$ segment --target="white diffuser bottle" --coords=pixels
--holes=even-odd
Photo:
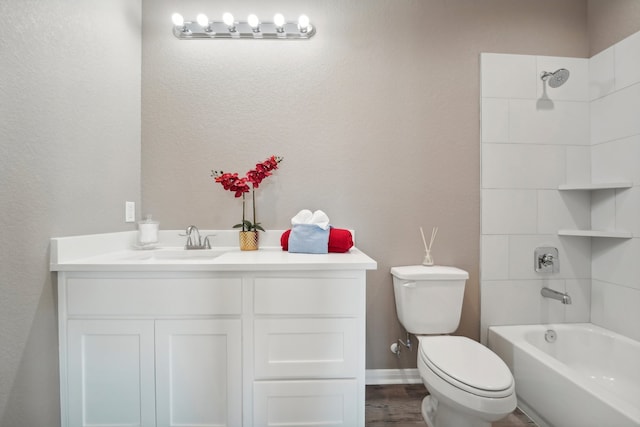
[[[158,240],[159,222],[153,220],[151,215],[148,214],[143,221],[138,221],[138,247],[142,249],[149,249],[154,247],[158,244]]]

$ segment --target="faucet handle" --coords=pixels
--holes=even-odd
[[[212,235],[208,235],[204,238],[202,246],[206,249],[211,249],[210,237],[215,237],[216,235],[214,234],[210,234]]]
[[[553,265],[554,260],[554,256],[553,255],[548,253],[549,254],[544,254],[538,258],[539,266],[542,267],[547,267],[551,265]]]

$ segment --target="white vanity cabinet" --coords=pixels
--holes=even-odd
[[[160,249],[156,252],[130,249],[137,234],[128,232],[51,239],[51,270],[57,272],[61,411],[62,427],[247,427],[304,426],[365,427],[365,344],[366,270],[376,269],[376,262],[354,247],[345,254],[290,254],[275,246],[262,247],[257,251],[241,251],[233,246],[219,246],[210,255],[183,253],[181,247],[170,246],[182,241],[181,230],[160,232]],[[216,242],[237,242],[237,232],[210,230],[205,234],[216,234]],[[261,234],[261,242],[278,242],[283,231],[269,231]]]
[[[99,426],[240,426],[242,409],[242,377],[241,278],[228,275],[221,277],[208,273],[159,274],[139,273],[59,273],[60,354],[63,426],[72,427]]]

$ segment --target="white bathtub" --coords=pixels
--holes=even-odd
[[[640,426],[640,343],[595,325],[585,324],[564,324],[501,326],[489,327],[488,346],[506,362],[514,376],[519,407],[540,426],[567,427],[613,427]],[[556,342],[546,342],[545,335],[548,329],[556,332]]]

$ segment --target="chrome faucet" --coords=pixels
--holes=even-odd
[[[548,298],[555,299],[562,302],[562,304],[570,304],[572,303],[571,298],[568,294],[569,293],[562,293],[546,287],[541,288],[541,295],[544,297]]]
[[[185,234],[181,235],[187,237],[187,241],[185,245],[185,250],[204,249],[211,249],[210,241],[209,240],[209,236],[206,236],[202,241],[200,233],[198,229],[195,225],[191,225],[186,228]]]

